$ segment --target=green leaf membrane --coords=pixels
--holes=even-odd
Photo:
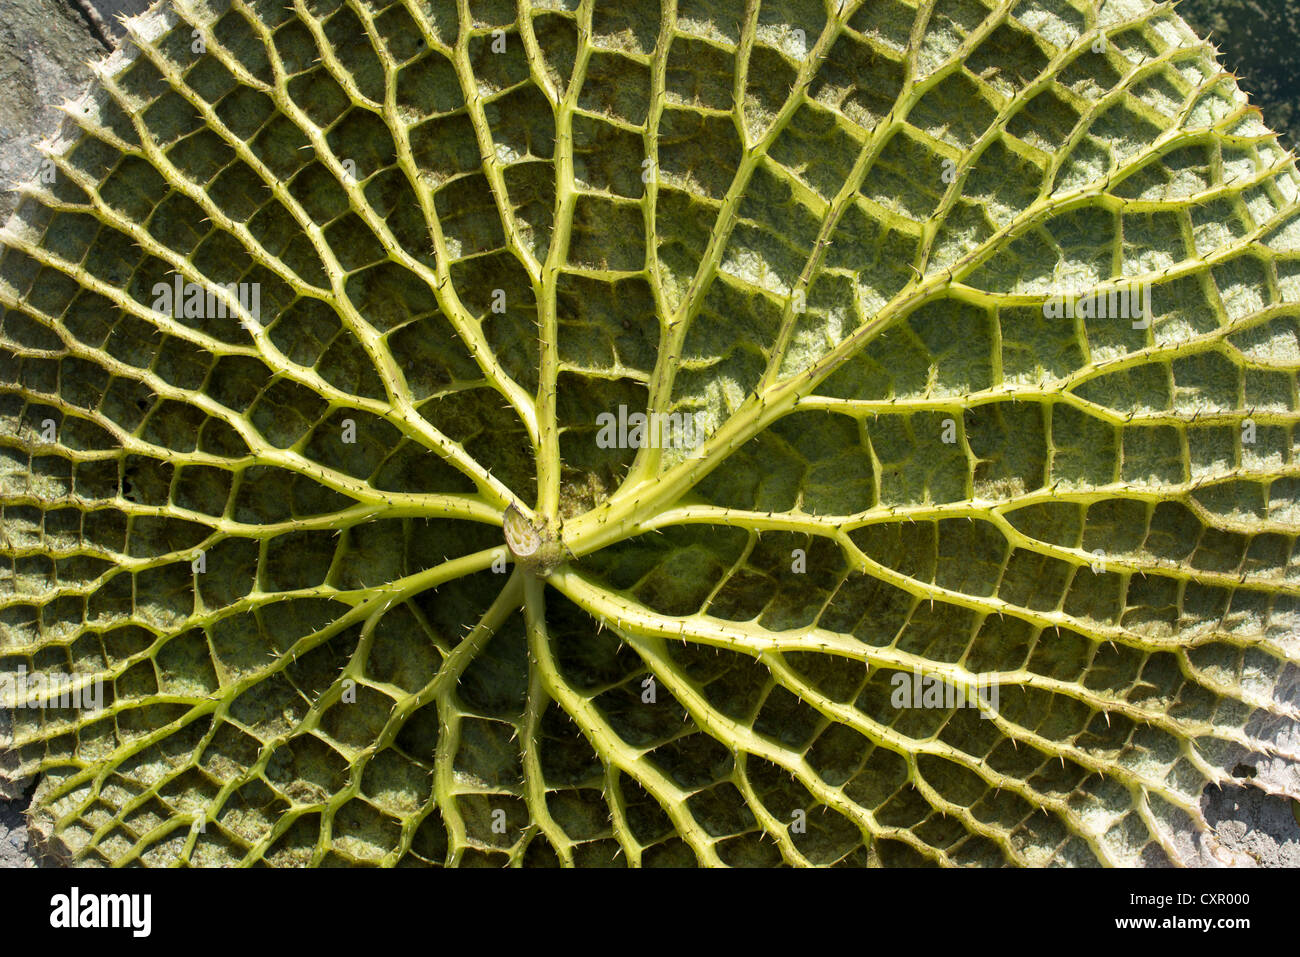
[[[4,234],[0,264],[0,701],[11,706],[6,779],[39,775],[31,822],[48,849],[80,864],[684,865],[1145,864],[1232,862],[1200,811],[1205,786],[1233,781],[1298,798],[1300,214],[1297,170],[1214,56],[1167,6],[1141,2],[570,2],[171,1],[126,24],[129,39],[76,104]]]

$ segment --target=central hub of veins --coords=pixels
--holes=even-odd
[[[550,523],[538,523],[531,520],[513,504],[507,508],[504,516],[503,529],[507,545],[517,564],[538,577],[547,577],[563,560],[563,547],[559,534]]]

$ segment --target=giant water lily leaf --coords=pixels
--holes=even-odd
[[[13,708],[9,777],[39,774],[32,822],[51,849],[83,864],[1149,864],[1227,861],[1200,808],[1206,786],[1237,780],[1297,797],[1300,231],[1296,167],[1204,45],[1165,4],[1077,0],[457,2],[442,0],[171,1],[129,24],[127,46],[101,65],[6,232],[0,271],[3,530],[0,661]]]

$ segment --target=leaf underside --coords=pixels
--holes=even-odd
[[[103,709],[13,709],[8,778],[40,774],[32,822],[50,849],[80,863],[505,865],[1152,864],[1227,861],[1199,808],[1204,787],[1243,775],[1270,793],[1300,796],[1296,741],[1300,506],[1300,214],[1295,167],[1214,57],[1169,8],[1144,2],[849,2],[294,0],[169,3],[138,19],[47,151],[54,174],[27,186],[0,258],[0,674],[103,679]],[[600,447],[597,416],[620,408],[694,417],[707,436],[698,450]],[[1045,302],[1063,289],[1112,290],[1149,282],[1152,319],[1046,318]],[[511,558],[501,528],[510,505],[563,538],[563,562],[548,576]],[[226,290],[217,318],[156,310],[156,284],[257,284],[257,311]],[[996,682],[997,706],[895,707],[895,676],[968,688]]]

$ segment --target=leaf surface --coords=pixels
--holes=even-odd
[[[1161,864],[1227,861],[1199,807],[1205,786],[1240,778],[1297,798],[1300,233],[1296,168],[1212,54],[1168,7],[1141,2],[720,2],[504,3],[351,0],[171,3],[127,23],[129,46],[103,64],[6,231],[0,269],[1,672],[15,692],[9,776],[41,774],[32,818],[46,843],[81,863],[571,865]],[[67,675],[88,693],[102,680],[102,708],[35,707]],[[637,443],[635,415],[647,416],[679,441]]]

